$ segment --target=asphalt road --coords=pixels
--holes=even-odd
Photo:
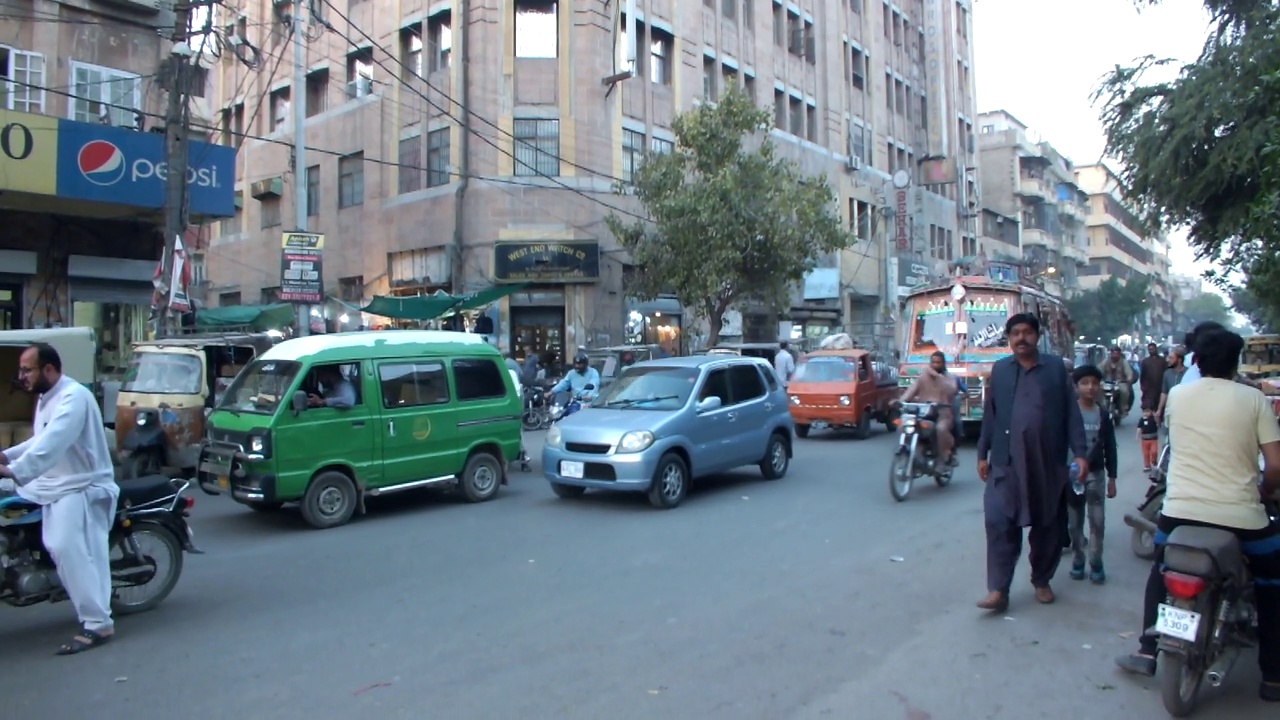
[[[1155,681],[1136,681],[1113,670],[1112,656],[1133,646],[1146,567],[1131,554],[1121,518],[1146,485],[1134,460],[1123,462],[1120,498],[1109,505],[1108,586],[1096,587],[1059,575],[1057,605],[1037,606],[1021,568],[1009,614],[990,618],[973,607],[985,591],[980,492],[968,447],[960,474],[948,489],[923,486],[903,505],[890,499],[886,474],[893,437],[879,430],[869,442],[820,434],[799,443],[790,474],[777,483],[764,483],[753,469],[710,482],[673,512],[654,511],[642,497],[590,494],[576,502],[556,499],[539,475],[517,475],[495,502],[474,506],[426,495],[398,498],[342,529],[309,531],[295,513],[267,517],[197,492],[193,521],[204,555],[187,557],[184,577],[167,603],[151,613],[120,620],[115,642],[79,657],[53,657],[53,650],[74,631],[73,611],[66,604],[0,612],[0,673],[5,718],[170,720],[323,718],[485,720],[767,719],[976,720],[983,718],[1088,718],[1098,720],[1164,717]],[[1203,711],[1239,720],[1276,716],[1256,699],[1257,670],[1251,655],[1243,659],[1223,691],[1207,693]],[[1128,458],[1136,458],[1136,440],[1122,447]]]

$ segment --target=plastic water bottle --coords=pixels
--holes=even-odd
[[[1070,479],[1073,492],[1077,495],[1083,495],[1085,491],[1085,486],[1079,477],[1079,473],[1080,467],[1078,463],[1073,461],[1069,466]]]

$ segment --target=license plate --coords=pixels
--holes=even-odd
[[[1190,642],[1196,642],[1201,617],[1199,613],[1174,607],[1161,603],[1158,607],[1158,615],[1155,628],[1159,633]]]
[[[218,487],[224,490],[229,490],[230,488],[229,478],[225,476],[220,476],[217,481]]]
[[[584,463],[576,461],[561,461],[560,471],[563,477],[574,479],[582,479],[584,476]]]
[[[817,421],[812,424],[812,428],[815,429],[820,430],[828,428],[829,424],[825,421]]]

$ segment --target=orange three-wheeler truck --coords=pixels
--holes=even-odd
[[[852,428],[859,439],[869,437],[873,421],[893,429],[893,402],[899,395],[896,369],[889,358],[880,359],[874,352],[861,348],[820,350],[805,354],[797,364],[795,373],[787,387],[791,413],[798,437],[807,437],[810,431],[831,428]]]

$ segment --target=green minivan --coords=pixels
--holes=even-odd
[[[459,491],[469,502],[489,501],[507,481],[507,464],[520,456],[522,401],[500,354],[479,335],[455,332],[395,330],[318,335],[288,340],[266,351],[239,373],[209,417],[199,463],[199,484],[209,494],[228,493],[237,501],[259,511],[274,511],[289,502],[299,502],[302,517],[316,529],[343,525],[364,508],[364,498],[432,486]]]

